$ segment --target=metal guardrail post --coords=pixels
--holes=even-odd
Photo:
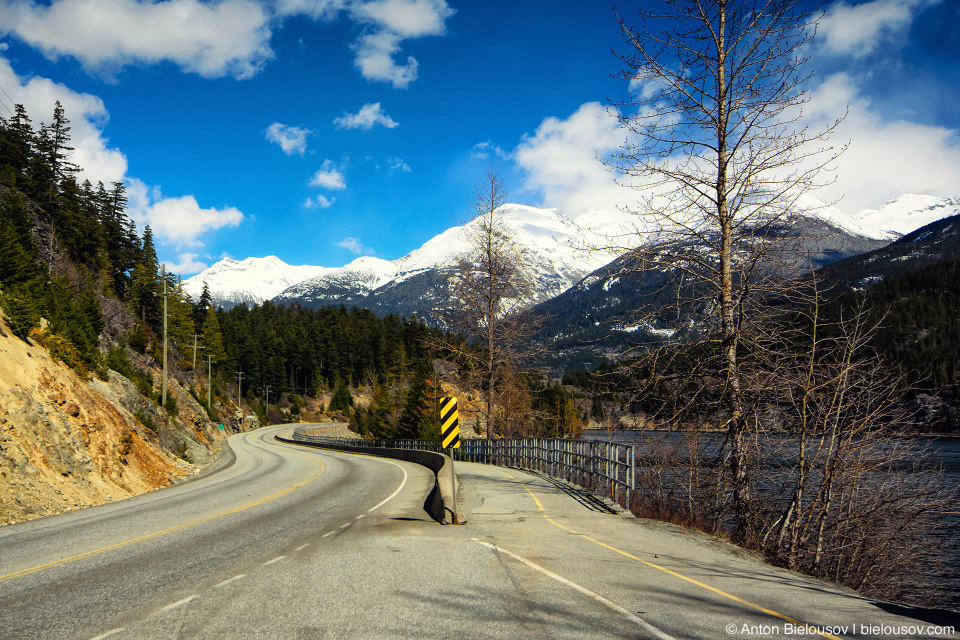
[[[575,440],[556,438],[531,437],[490,440],[478,438],[462,440],[462,450],[453,453],[457,460],[512,466],[537,472],[577,484],[587,490],[603,495],[629,509],[636,494],[636,445],[621,445],[610,442]],[[340,438],[302,433],[298,428],[292,438],[305,442],[424,450],[439,451],[439,442],[407,438],[392,440],[378,439]]]

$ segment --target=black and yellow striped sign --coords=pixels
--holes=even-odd
[[[459,448],[460,444],[458,420],[457,397],[443,397],[440,401],[441,435],[442,448]]]

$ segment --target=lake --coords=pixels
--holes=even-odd
[[[917,437],[898,441],[903,448],[905,463],[917,462],[922,469],[941,469],[943,486],[949,490],[960,490],[960,438]],[[937,605],[960,611],[960,514],[942,515],[942,522],[953,529],[941,532],[937,538],[944,553],[940,566],[920,577],[927,582],[933,582],[942,588],[945,594]],[[637,446],[637,465],[642,464],[642,460],[653,445],[676,445],[688,434],[677,432],[640,431],[610,431],[589,429],[583,431],[582,438],[589,440],[599,440]],[[780,468],[793,462],[784,458],[784,443],[790,442],[788,436],[775,435],[769,437],[774,454],[762,462],[764,468]],[[706,453],[715,453],[723,443],[723,433],[700,433]],[[925,591],[921,585],[906,588],[908,593],[919,595]],[[909,472],[910,464],[900,465],[898,472]],[[788,446],[786,456],[790,455]]]

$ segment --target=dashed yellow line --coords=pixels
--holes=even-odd
[[[321,460],[296,451],[284,449],[291,453],[305,457],[319,464],[321,468],[313,476],[293,486],[252,502],[208,516],[159,531],[65,558],[0,576],[0,581],[6,580],[31,574],[46,569],[72,562],[101,553],[158,537],[194,526],[226,515],[237,513],[281,497],[311,482],[324,472],[325,466]],[[275,448],[281,448],[262,441],[263,445]]]
[[[597,540],[585,534],[579,533],[553,520],[544,513],[543,516],[546,521],[561,529],[604,548],[624,556],[644,565],[670,575],[721,596],[800,627],[804,627],[808,633],[814,633],[830,640],[843,640],[839,637],[821,631],[814,627],[788,616],[749,601],[696,580],[657,564],[650,562],[632,554]],[[510,474],[499,471],[522,486],[533,499],[541,512],[545,511],[541,502],[525,484]]]

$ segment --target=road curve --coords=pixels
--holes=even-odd
[[[230,437],[229,443],[237,458],[232,465],[213,474],[155,492],[101,506],[0,528],[0,638],[21,639],[123,637],[134,627],[147,631],[146,637],[178,637],[176,611],[206,598],[212,602],[229,589],[246,588],[258,594],[257,571],[291,562],[309,546],[344,533],[350,525],[390,509],[410,518],[426,518],[421,505],[433,481],[430,472],[417,465],[317,451],[278,443],[273,435],[290,427],[271,427]],[[240,628],[232,637],[244,637]]]

